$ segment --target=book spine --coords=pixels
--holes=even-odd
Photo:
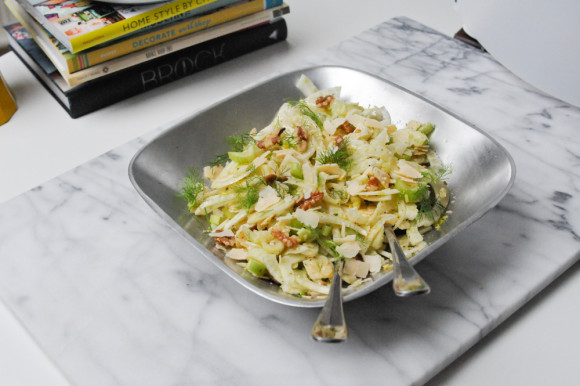
[[[147,11],[133,17],[124,20],[70,39],[70,53],[76,53],[138,30],[178,15],[188,11],[197,14],[211,10],[224,5],[229,4],[236,0],[177,0],[163,6]]]
[[[221,37],[141,64],[131,68],[91,82],[71,90],[67,94],[70,105],[70,113],[73,118],[78,117],[127,98],[156,88],[259,49],[287,39],[287,28],[285,20],[281,18],[276,21]]]
[[[30,52],[26,51],[11,35],[9,38],[9,44],[12,50],[15,54],[24,64],[54,98],[57,102],[61,104],[68,114],[72,116],[69,101],[63,93],[57,83],[52,80],[47,72],[43,70],[43,69],[37,60],[30,55]]]
[[[12,0],[6,0],[5,5],[12,14],[26,30],[36,43],[45,53],[55,65],[59,69],[65,70],[66,62],[62,56],[57,52],[49,47],[51,44],[42,39],[41,35],[42,27],[37,23],[35,21],[18,3]]]
[[[278,12],[276,8],[245,16],[237,20],[230,21],[200,32],[196,34],[191,34],[163,43],[154,46],[147,49],[138,51],[71,74],[62,74],[70,86],[76,86],[86,82],[92,80],[105,76],[109,76],[113,73],[152,59],[153,58],[169,54],[212,39],[263,23],[271,21]],[[288,6],[283,6],[284,9],[288,10]]]
[[[273,2],[268,3],[261,0],[255,0],[247,2],[243,2],[237,5],[218,10],[216,12],[185,20],[179,20],[173,24],[143,33],[134,35],[127,38],[110,44],[104,47],[92,49],[75,54],[71,54],[67,56],[68,71],[72,73],[136,51],[144,49],[156,45],[212,27],[233,20],[268,9]],[[281,1],[275,1],[281,4]]]

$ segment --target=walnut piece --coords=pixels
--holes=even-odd
[[[322,192],[316,191],[311,193],[310,197],[306,199],[306,198],[303,197],[296,202],[295,205],[296,208],[304,210],[307,210],[323,199],[324,193]]]
[[[355,131],[356,127],[353,125],[347,120],[341,125],[337,127],[339,128],[337,129],[342,129],[345,133],[349,134]]]
[[[381,181],[376,177],[372,176],[374,177],[369,178],[365,188],[368,191],[375,191],[379,190],[380,184],[381,186]]]
[[[265,176],[264,175],[264,179],[268,185],[272,184],[277,178],[276,174],[269,174]]]
[[[257,146],[261,149],[267,149],[275,145],[280,143],[281,139],[280,137],[281,133],[286,129],[284,127],[277,132],[273,132],[269,134],[261,140],[256,143]]]
[[[221,237],[214,237],[214,239],[216,243],[225,247],[234,247],[236,243],[235,238],[236,237],[230,236],[225,236]]]
[[[293,248],[298,245],[298,240],[296,236],[290,236],[278,229],[271,229],[270,232],[276,239],[280,240],[284,244],[286,248]]]
[[[327,96],[321,96],[317,98],[315,103],[317,107],[322,108],[328,108],[328,107],[334,100],[334,96],[330,95],[325,95]]]
[[[295,135],[297,139],[297,150],[301,152],[303,152],[307,150],[308,146],[308,134],[306,130],[300,126],[297,126],[295,130]]]

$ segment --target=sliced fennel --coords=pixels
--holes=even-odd
[[[226,256],[242,266],[252,274],[279,284],[281,291],[301,297],[317,298],[327,296],[333,272],[333,264],[340,260],[345,262],[344,285],[354,287],[371,280],[374,273],[391,269],[391,254],[383,233],[386,226],[398,230],[400,244],[409,258],[427,246],[422,235],[431,228],[437,228],[446,217],[445,213],[450,195],[443,178],[450,171],[439,160],[429,145],[429,137],[436,127],[430,122],[410,121],[400,128],[393,124],[386,107],[364,106],[340,98],[340,87],[321,90],[305,75],[296,84],[306,97],[284,103],[268,126],[243,135],[238,141],[228,140],[234,145],[224,163],[205,167],[203,175],[207,183],[203,187],[189,176],[184,177],[184,197],[191,212],[208,219],[216,245],[226,251]]]

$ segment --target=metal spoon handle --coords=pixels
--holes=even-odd
[[[326,301],[312,329],[311,334],[314,340],[321,342],[333,343],[346,341],[347,337],[347,329],[343,309],[341,286],[341,278],[340,274],[343,263],[336,263],[333,276],[328,296]]]
[[[397,241],[396,237],[392,230],[385,228],[385,232],[387,236],[393,258],[393,272],[394,276],[393,281],[393,287],[394,291],[397,296],[408,296],[413,295],[426,294],[430,292],[430,287],[415,270],[412,265],[408,262],[402,249]]]

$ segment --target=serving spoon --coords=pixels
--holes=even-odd
[[[392,229],[389,226],[385,227],[385,232],[390,246],[393,263],[393,288],[396,295],[403,297],[413,295],[428,294],[430,291],[430,286],[425,282],[408,261],[401,247],[400,246]]]
[[[343,309],[341,276],[342,268],[342,262],[335,264],[334,271],[328,296],[324,305],[312,329],[311,334],[313,339],[319,342],[334,343],[346,341],[348,333]]]
[[[348,334],[343,308],[341,285],[341,280],[342,262],[335,265],[334,272],[328,296],[324,305],[312,329],[311,334],[314,340],[321,342],[334,343],[346,341]],[[428,294],[430,291],[430,287],[407,260],[403,251],[396,238],[394,233],[390,227],[385,227],[385,232],[390,246],[393,263],[393,288],[396,295],[402,297],[414,295]]]

